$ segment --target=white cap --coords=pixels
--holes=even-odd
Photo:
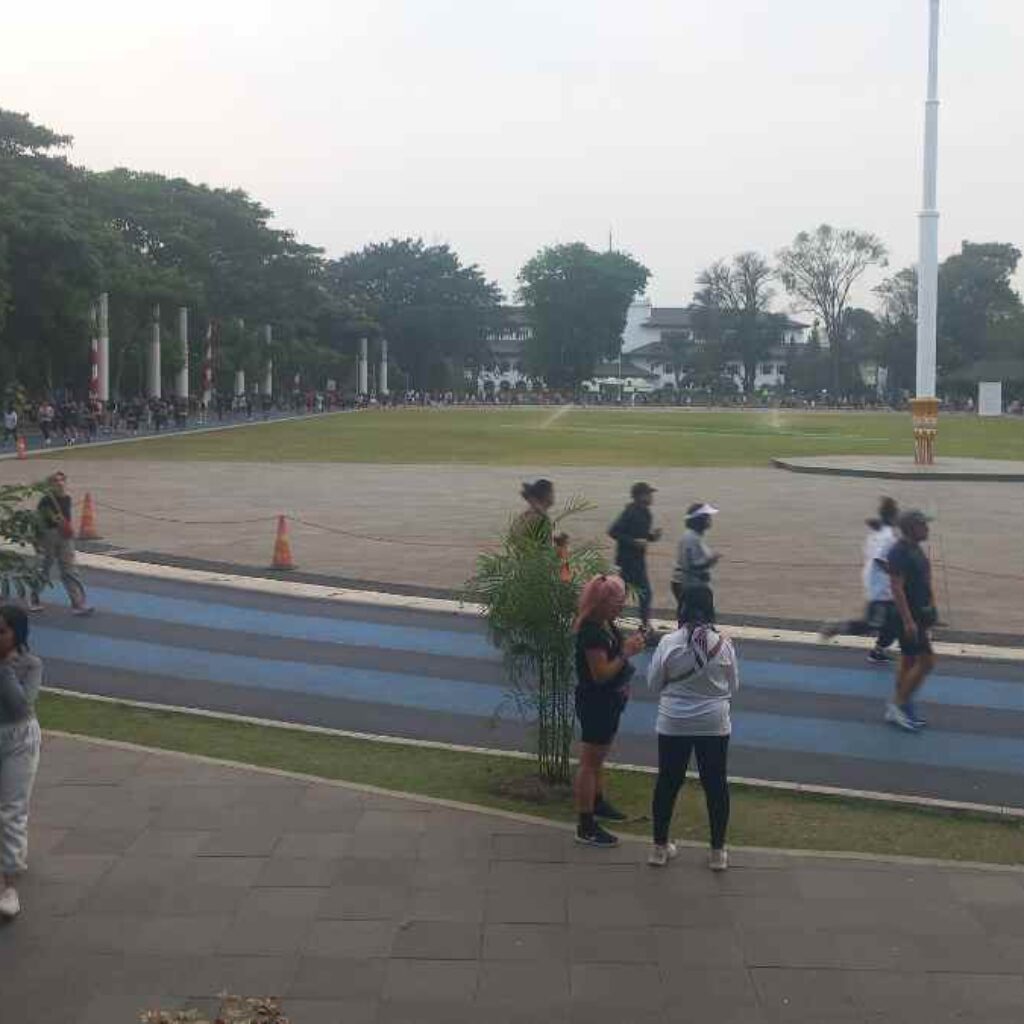
[[[686,518],[687,521],[702,516],[713,516],[719,513],[719,509],[712,505],[706,503],[687,511]]]

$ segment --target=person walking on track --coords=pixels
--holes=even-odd
[[[668,836],[676,799],[683,784],[692,752],[695,756],[706,803],[710,829],[709,868],[720,872],[728,867],[726,837],[730,811],[727,758],[731,729],[730,704],[739,687],[737,660],[731,641],[716,628],[713,596],[709,587],[688,587],[680,611],[679,628],[661,639],[650,666],[647,684],[659,694],[656,728],[658,740],[658,774],[652,800],[653,844],[648,863],[655,867],[665,866],[678,852]]]
[[[898,517],[901,537],[887,554],[894,602],[900,617],[899,641],[902,655],[897,673],[894,696],[885,709],[885,721],[907,731],[917,731],[926,724],[916,708],[914,698],[935,665],[930,633],[938,618],[932,580],[931,564],[922,546],[929,536],[929,517],[919,510],[909,510]]]
[[[2,874],[0,889],[0,918],[11,919],[20,913],[21,908],[16,883],[27,866],[29,804],[40,757],[41,735],[34,707],[42,683],[42,663],[28,651],[28,622],[24,609],[9,605],[0,607],[0,863]]]
[[[899,632],[900,619],[894,602],[887,555],[898,539],[896,524],[899,514],[898,503],[892,497],[883,497],[880,502],[878,516],[867,521],[869,529],[863,546],[864,559],[862,578],[866,603],[863,618],[823,624],[820,634],[825,638],[843,634],[876,637],[876,642],[868,656],[869,661],[876,664],[887,664],[890,659],[886,649],[896,640]]]
[[[638,633],[624,639],[615,622],[625,604],[626,590],[623,580],[619,576],[603,575],[592,578],[585,586],[580,596],[577,616],[573,625],[577,682],[575,705],[581,733],[579,767],[573,784],[578,820],[576,842],[598,848],[618,845],[618,838],[597,823],[597,818],[615,821],[625,820],[625,816],[607,800],[603,784],[603,764],[617,732],[621,716],[629,698],[629,683],[634,671],[629,659],[643,649],[645,639]]]
[[[48,478],[48,489],[38,504],[38,534],[37,545],[40,557],[40,573],[49,584],[54,562],[58,565],[61,579],[72,607],[73,614],[83,616],[92,614],[94,610],[88,603],[85,588],[77,568],[74,541],[72,500],[66,491],[67,478],[63,472],[58,471]],[[35,613],[43,610],[38,592],[32,592],[29,609]]]
[[[624,581],[637,594],[642,633],[650,639],[650,614],[652,591],[646,564],[646,553],[648,545],[659,540],[662,534],[662,530],[653,528],[653,518],[650,510],[656,489],[646,482],[637,482],[631,488],[631,500],[608,530],[608,534],[616,541],[616,561]]]

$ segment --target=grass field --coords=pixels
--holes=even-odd
[[[761,411],[731,412],[673,410],[539,409],[380,410],[260,425],[240,429],[103,447],[87,447],[55,453],[64,458],[206,461],[428,463],[451,462],[488,465],[717,466],[765,466],[771,457],[825,454],[909,455],[912,451],[909,415],[895,414]],[[940,421],[939,448],[942,455],[1024,460],[1024,418],[985,420],[970,416],[950,416]]]
[[[44,692],[39,708],[42,727],[88,736],[118,740],[376,786],[417,795],[437,797],[568,821],[574,818],[568,793],[553,793],[543,800],[525,798],[522,794],[535,792],[533,761],[328,736],[145,709]],[[730,840],[734,845],[893,854],[1013,864],[1024,862],[1024,821],[930,811],[869,802],[733,786]],[[652,775],[622,770],[610,772],[610,792],[631,820],[616,829],[648,836]],[[687,784],[677,806],[672,833],[676,838],[706,841],[707,824],[699,784]]]

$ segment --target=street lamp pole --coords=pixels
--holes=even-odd
[[[934,457],[934,441],[937,428],[938,402],[936,395],[936,355],[938,256],[937,164],[938,148],[938,46],[940,11],[940,0],[929,0],[929,39],[927,93],[925,115],[923,184],[923,202],[919,217],[918,306],[916,366],[916,397],[912,402],[916,464],[932,464]]]

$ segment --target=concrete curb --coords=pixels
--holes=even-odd
[[[128,751],[161,755],[283,778],[325,785],[415,803],[478,814],[518,823],[544,827],[563,832],[574,832],[573,824],[496,808],[391,790],[370,785],[350,782],[201,755],[47,729],[45,735]],[[893,855],[884,855],[837,851],[824,851],[763,847],[736,847],[730,847],[730,853],[745,853],[792,858],[810,858],[868,863],[942,868],[952,870],[965,869],[997,873],[1024,874],[1024,865],[1006,865]],[[634,835],[622,835],[622,842],[632,845],[646,845],[647,840]],[[683,840],[676,844],[687,848],[704,849],[706,844]]]
[[[279,596],[475,617],[481,614],[481,606],[450,599],[338,587],[260,576],[247,576],[144,562],[136,562],[123,558],[79,551],[79,562],[90,568],[175,582],[198,584]],[[1024,648],[936,641],[932,644],[937,654],[947,657],[1024,663]],[[805,646],[817,646],[824,643],[816,632],[752,626],[727,626],[728,632],[735,639]],[[868,650],[874,642],[870,637],[836,637],[826,642],[832,646],[855,650]],[[674,630],[675,623],[668,620],[651,620],[658,630]],[[632,628],[639,624],[627,617],[623,621]]]
[[[534,755],[528,751],[508,750],[354,731],[181,706],[100,695],[46,686],[45,691],[61,696],[146,710],[169,712],[201,718],[359,741],[505,758],[513,760],[532,760]],[[1000,818],[1024,820],[1024,808],[956,801],[927,797],[736,776],[730,776],[730,781],[738,786],[796,794],[812,795],[930,810],[955,814],[974,814]],[[654,776],[658,771],[653,766],[607,761],[608,768]],[[697,773],[692,770],[687,773],[687,778],[698,779]]]

